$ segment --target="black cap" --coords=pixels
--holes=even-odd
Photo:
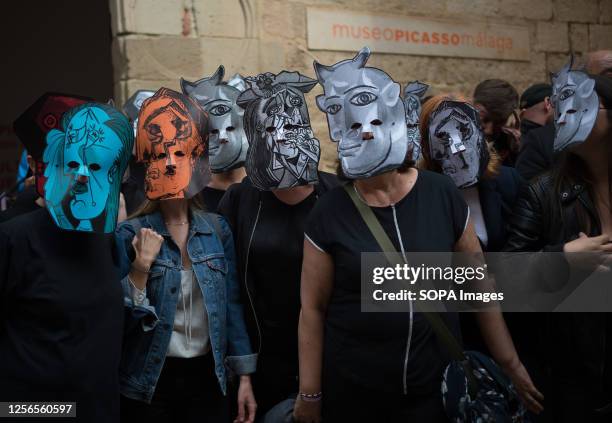
[[[550,97],[552,94],[552,85],[544,83],[539,83],[531,86],[524,91],[520,98],[520,108],[523,109],[529,108],[533,106],[538,103],[542,102],[546,97]]]
[[[41,160],[46,146],[46,135],[52,129],[59,129],[62,116],[66,111],[76,106],[94,100],[87,97],[57,93],[45,93],[15,120],[13,124],[14,131],[26,148],[31,156],[36,160]]]

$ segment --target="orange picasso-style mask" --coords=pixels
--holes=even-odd
[[[147,166],[145,177],[145,189],[147,197],[151,200],[181,198],[188,198],[196,194],[207,184],[209,175],[206,130],[208,120],[206,114],[195,102],[185,95],[162,87],[158,92],[143,103],[138,118],[136,145],[137,161],[145,162]]]

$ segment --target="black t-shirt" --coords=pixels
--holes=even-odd
[[[262,329],[262,352],[287,353],[297,358],[297,329],[300,307],[300,285],[303,251],[304,229],[307,218],[317,199],[317,195],[315,191],[299,203],[292,206],[282,202],[270,191],[261,192],[262,205],[250,247],[249,270],[253,274],[256,294],[255,305]]]
[[[119,418],[118,406],[119,394],[118,376],[124,316],[123,297],[116,260],[114,234],[100,234],[61,230],[57,227],[46,209],[42,208],[0,225],[0,396],[4,400],[52,400],[77,401],[78,422],[116,422]]]
[[[326,316],[324,358],[326,372],[340,372],[357,383],[378,389],[399,392],[403,390],[404,364],[409,328],[409,313],[361,313],[360,253],[381,251],[376,241],[343,187],[337,187],[321,198],[313,210],[306,226],[306,235],[318,248],[332,256],[334,263],[334,285]],[[455,243],[463,234],[469,214],[468,207],[461,194],[447,176],[421,170],[412,190],[393,207],[371,207],[398,252],[400,247],[394,220],[394,207],[405,252],[444,252],[453,251]],[[412,339],[406,376],[408,390],[414,392],[439,389],[446,353],[441,351],[430,326],[422,315],[415,313]]]
[[[212,213],[216,213],[219,203],[226,191],[215,188],[210,187],[206,186],[199,194],[200,198],[204,204],[205,210]]]

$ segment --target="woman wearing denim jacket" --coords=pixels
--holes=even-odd
[[[252,351],[245,327],[236,276],[234,246],[231,232],[224,218],[201,210],[190,200],[171,200],[148,203],[141,215],[120,225],[116,232],[131,265],[129,273],[122,281],[126,307],[133,308],[132,313],[126,313],[126,329],[120,371],[120,384],[123,397],[122,416],[127,421],[140,417],[170,417],[185,412],[189,418],[185,421],[227,421],[225,401],[227,374],[226,366],[240,377],[238,421],[252,422],[256,407],[251,387],[249,374],[255,372],[256,356]]]

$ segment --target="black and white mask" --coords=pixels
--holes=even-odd
[[[398,168],[405,160],[408,146],[406,120],[404,105],[400,97],[400,85],[392,80],[390,76],[379,69],[365,66],[370,54],[369,48],[365,47],[352,59],[345,60],[327,67],[314,61],[314,67],[319,83],[323,86],[324,94],[317,97],[317,106],[326,113],[331,140],[338,143],[338,154],[343,172],[348,178],[355,179],[366,178]]]
[[[244,89],[244,82],[240,76],[236,75],[227,83],[223,81],[224,73],[224,67],[220,66],[212,76],[191,82],[181,79],[181,86],[183,93],[196,100],[209,115],[209,156],[211,171],[215,173],[222,173],[243,166],[247,155],[248,144],[243,125],[243,110],[236,103],[237,98]]]
[[[554,151],[559,152],[571,146],[585,141],[593,129],[599,110],[599,98],[594,89],[595,81],[582,71],[571,70],[572,60],[558,73],[552,75],[553,94],[551,99],[554,107],[554,118],[555,130]]]
[[[246,172],[254,186],[262,190],[273,190],[318,183],[317,169],[320,156],[320,146],[312,131],[304,94],[308,92],[315,86],[317,81],[295,72],[282,71],[278,74],[266,73],[246,78],[249,87],[237,98],[237,104],[244,109],[244,124],[249,146],[246,162]]]
[[[409,144],[408,148],[411,153],[412,160],[416,162],[420,156],[421,147],[419,125],[419,118],[421,110],[421,99],[428,89],[429,85],[416,81],[409,83],[404,90],[404,96],[403,100],[405,105],[407,130]]]
[[[429,127],[429,138],[430,156],[433,161],[439,165],[443,173],[450,177],[458,188],[463,188],[471,186],[477,183],[485,170],[489,159],[489,155],[479,119],[479,111],[467,103],[455,101],[443,101],[431,115]]]

